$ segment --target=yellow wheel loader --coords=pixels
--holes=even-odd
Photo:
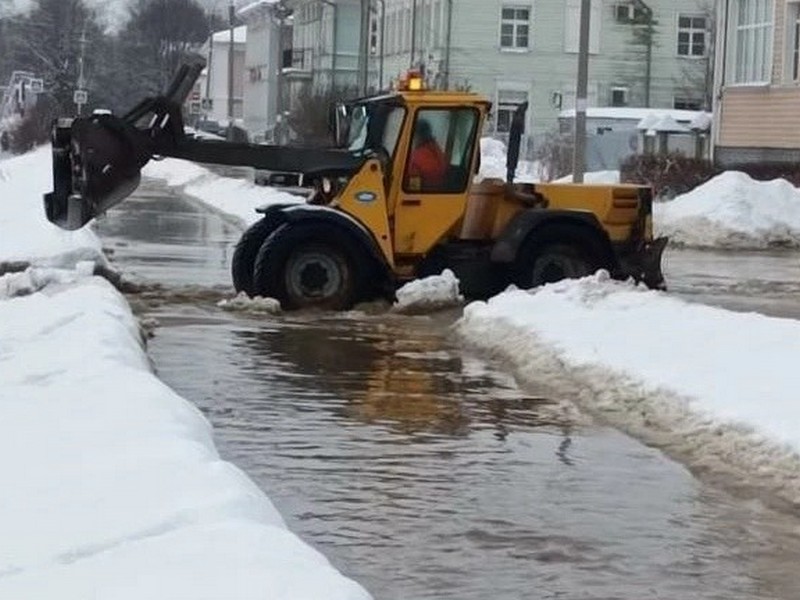
[[[44,196],[48,219],[66,229],[78,228],[131,194],[139,183],[140,169],[153,157],[176,157],[203,163],[250,166],[259,169],[300,174],[315,190],[307,202],[258,208],[264,217],[244,233],[235,251],[231,270],[236,291],[277,298],[287,310],[308,307],[343,309],[375,296],[391,296],[399,284],[450,268],[459,278],[464,296],[483,299],[513,284],[526,288],[607,269],[616,279],[632,278],[656,289],[665,287],[660,265],[666,239],[653,240],[651,189],[633,185],[514,184],[526,105],[514,116],[510,139],[506,180],[474,181],[480,162],[479,139],[492,105],[476,93],[428,91],[414,72],[401,82],[395,92],[337,105],[330,110],[334,144],[329,148],[282,147],[197,139],[184,132],[181,108],[203,65],[183,66],[165,95],[144,101],[122,117],[104,114],[55,122],[53,130],[54,191]]]

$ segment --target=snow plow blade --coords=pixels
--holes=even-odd
[[[152,156],[138,140],[139,133],[119,118],[106,114],[98,114],[87,118],[61,119],[54,123],[52,134],[54,191],[45,195],[45,210],[48,220],[60,227],[69,230],[79,229],[95,217],[103,213],[129,196],[138,186],[140,179],[140,170]]]

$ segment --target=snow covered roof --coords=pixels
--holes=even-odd
[[[225,44],[230,42],[230,30],[228,29],[227,29],[213,33],[213,40],[215,44]],[[246,43],[246,36],[247,28],[245,25],[234,28],[234,43]]]
[[[237,14],[243,17],[247,17],[251,15],[251,13],[256,13],[261,9],[268,9],[272,7],[279,0],[256,0],[258,1],[251,2],[237,10]]]
[[[690,123],[701,111],[697,111],[670,109],[646,108],[616,107],[593,107],[587,109],[587,118],[630,120],[641,121],[653,113],[662,114],[667,114],[677,122]],[[563,110],[559,115],[559,118],[564,119],[575,118],[575,109]]]

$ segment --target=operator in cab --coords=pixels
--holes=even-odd
[[[420,191],[432,191],[444,189],[447,169],[447,161],[445,155],[433,135],[430,123],[424,119],[420,119],[416,123],[407,173],[410,187],[416,188]]]

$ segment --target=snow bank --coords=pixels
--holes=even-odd
[[[620,172],[617,170],[607,170],[605,171],[588,172],[584,174],[584,183],[591,184],[620,184]],[[573,183],[573,175],[571,174],[564,177],[554,180],[554,183]]]
[[[781,498],[800,503],[800,405],[797,401],[800,378],[797,362],[800,355],[800,322],[745,314],[685,302],[662,293],[611,280],[602,272],[582,280],[561,282],[530,291],[508,291],[488,301],[469,304],[457,328],[473,345],[493,352],[515,365],[520,376],[540,385],[550,383],[556,393],[575,395],[583,407],[671,452],[698,469],[735,475],[727,480],[743,485],[766,486]]]
[[[266,496],[234,466],[220,459],[214,447],[210,426],[198,410],[167,388],[152,372],[138,326],[124,298],[107,281],[91,275],[101,258],[100,243],[89,227],[69,234],[46,222],[40,195],[51,185],[49,148],[0,163],[0,262],[35,262],[38,266],[0,276],[0,584],[0,598],[79,600],[97,598],[114,600],[165,599],[368,599],[364,589],[339,574],[324,557],[290,533]],[[47,268],[44,264],[65,265],[70,269]]]
[[[393,306],[393,311],[408,314],[416,314],[430,312],[460,305],[463,301],[463,297],[459,291],[459,281],[451,270],[446,269],[441,274],[411,281],[396,291],[397,302]]]
[[[482,138],[480,142],[481,160],[479,173],[475,180],[480,181],[493,178],[506,180],[506,170],[507,150],[506,146],[502,141],[491,138]],[[535,183],[541,180],[538,163],[520,160],[515,176],[515,181],[522,183]]]
[[[68,285],[50,286],[30,296],[0,301],[0,468],[3,482],[0,524],[0,598],[119,599],[318,598],[367,599],[368,594],[334,570],[323,556],[291,534],[267,498],[241,471],[217,457],[209,425],[199,412],[153,376],[135,320],[123,298],[104,279],[85,277]]]
[[[775,246],[800,247],[800,191],[785,180],[780,179],[767,182],[756,181],[741,172],[725,172],[692,191],[667,202],[656,203],[654,207],[654,223],[658,235],[668,235],[675,244],[702,247],[750,248],[757,249]]]
[[[255,185],[255,183],[239,178],[222,177],[206,168],[185,160],[169,158],[148,163],[141,173],[146,177],[164,180],[168,186],[179,188],[185,193],[220,211],[238,218],[248,225],[260,220],[261,214],[254,212],[256,208],[270,204],[283,203],[300,203],[302,199],[278,189]]]
[[[102,252],[100,242],[88,226],[73,232],[64,231],[48,222],[44,215],[43,194],[52,190],[52,180],[50,148],[46,146],[27,154],[7,159],[0,163],[0,250],[0,263],[17,262],[29,262],[36,265],[71,268],[79,262],[88,260],[107,267],[107,262]]]

